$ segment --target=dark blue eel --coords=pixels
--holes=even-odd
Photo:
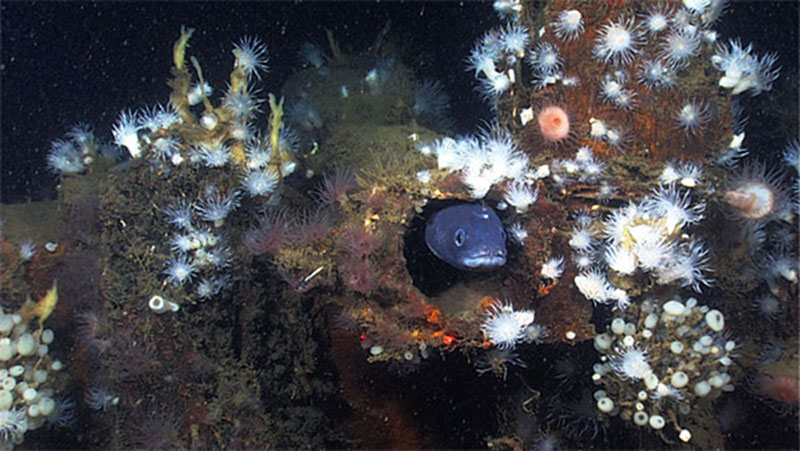
[[[436,257],[459,269],[466,270],[490,270],[503,266],[506,262],[507,251],[505,241],[505,230],[497,214],[490,208],[476,204],[460,204],[453,206],[447,207],[433,214],[426,223],[425,234],[425,240],[428,247]]]

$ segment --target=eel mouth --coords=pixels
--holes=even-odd
[[[464,266],[471,269],[494,268],[502,266],[506,263],[506,257],[504,252],[498,250],[493,252],[477,254],[463,259],[461,262]]]

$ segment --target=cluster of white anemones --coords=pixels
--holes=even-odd
[[[653,299],[643,302],[639,317],[632,322],[620,317],[613,319],[609,330],[595,337],[594,346],[601,354],[601,361],[594,365],[593,382],[604,387],[594,392],[598,410],[607,415],[618,415],[640,427],[648,426],[655,430],[662,430],[668,422],[673,422],[681,440],[687,442],[691,440],[692,434],[685,426],[687,418],[697,414],[698,409],[708,408],[709,404],[697,404],[700,398],[717,396],[721,391],[733,391],[729,370],[736,345],[725,330],[724,315],[717,310],[697,304],[697,299],[690,298],[684,303],[677,299],[670,300],[662,304]]]
[[[614,287],[608,280],[609,275],[619,279],[633,276],[640,271],[652,275],[658,284],[665,285],[676,283],[684,287],[690,287],[699,292],[702,286],[711,284],[706,275],[708,271],[708,252],[702,242],[686,234],[685,227],[701,220],[705,203],[692,203],[688,193],[677,190],[675,185],[660,186],[652,195],[613,212],[601,226],[593,224],[576,228],[572,233],[569,243],[576,251],[583,253],[600,253],[599,249],[604,249],[602,256],[609,270],[608,274],[596,266],[587,268],[574,279],[575,285],[586,298],[596,303],[616,302],[623,309],[630,301],[624,290]],[[602,246],[597,244],[602,237]]]
[[[64,367],[60,360],[54,360],[50,357],[49,348],[54,339],[54,332],[49,329],[30,328],[31,324],[23,320],[21,315],[14,313],[5,313],[0,307],[0,448],[9,449],[22,443],[26,432],[40,427],[57,414],[60,409],[54,396],[53,375]]]
[[[218,230],[224,223],[225,217],[239,205],[237,197],[238,191],[225,196],[216,186],[209,186],[196,202],[189,202],[182,198],[163,210],[168,223],[177,228],[170,241],[172,257],[167,261],[163,272],[166,276],[166,280],[176,286],[182,286],[193,281],[199,273],[203,273],[195,288],[198,300],[202,301],[212,298],[230,286],[230,275],[226,273],[226,268],[231,264],[232,251]],[[178,304],[165,300],[157,294],[150,299],[149,307],[158,314],[167,311],[177,311]],[[215,224],[213,231],[204,221]]]
[[[434,154],[437,158],[438,168],[460,173],[462,180],[474,198],[483,198],[492,187],[507,181],[504,201],[515,208],[517,212],[523,213],[537,200],[538,190],[528,179],[529,159],[527,155],[520,151],[514,143],[508,130],[496,125],[483,130],[479,134],[456,138],[446,137],[431,144],[419,146],[420,152],[427,155]]]

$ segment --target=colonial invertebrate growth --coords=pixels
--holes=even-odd
[[[54,331],[49,328],[44,328],[44,322],[52,313],[58,302],[58,293],[57,284],[55,283],[43,298],[36,302],[29,300],[16,312],[0,312],[0,442],[4,447],[11,448],[23,442],[26,434],[44,425],[58,414],[55,388],[58,387],[63,376],[58,373],[64,369],[64,364],[53,356],[50,349],[56,339]]]
[[[698,409],[708,409],[696,401],[724,391],[732,391],[733,357],[738,345],[725,331],[725,319],[720,312],[698,304],[696,298],[689,298],[684,302],[674,299],[663,302],[652,300],[643,303],[639,317],[628,320],[619,316],[611,322],[609,330],[594,338],[594,346],[604,356],[594,367],[593,380],[603,388],[596,391],[597,409],[604,414],[621,417],[637,426],[660,430],[671,424],[665,432],[685,442],[692,441],[692,432],[683,421]]]

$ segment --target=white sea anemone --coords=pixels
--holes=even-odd
[[[479,87],[479,91],[485,101],[490,102],[495,100],[508,90],[511,85],[510,78],[505,74],[499,73],[489,78],[483,79]]]
[[[784,149],[782,153],[785,162],[788,166],[793,167],[800,175],[800,142],[796,139],[787,145]]]
[[[529,164],[528,156],[517,149],[508,131],[495,125],[487,130],[482,131],[479,137],[472,136],[461,138],[457,141],[447,137],[433,146],[437,155],[439,168],[448,168],[450,171],[461,170],[462,180],[469,189],[473,198],[481,198],[485,196],[494,184],[499,183],[506,179],[522,179]],[[528,200],[515,197],[514,202],[519,201],[522,207],[524,200],[533,202],[534,191],[528,194],[520,192],[515,194],[525,195]]]
[[[777,320],[781,312],[781,304],[775,297],[768,294],[764,294],[754,298],[752,306],[753,310],[763,317],[773,321]]]
[[[116,145],[127,149],[131,157],[135,159],[141,156],[142,151],[138,136],[137,115],[128,110],[121,112],[119,119],[111,131]]]
[[[236,91],[228,90],[223,100],[223,106],[229,110],[234,119],[240,122],[244,122],[254,117],[259,111],[259,104],[263,101],[255,97],[246,89],[242,91]]]
[[[624,379],[639,380],[652,373],[652,369],[649,364],[647,354],[645,351],[636,347],[631,347],[622,350],[615,356],[609,362],[615,372]]]
[[[638,264],[637,259],[635,254],[622,246],[612,246],[607,249],[605,255],[609,268],[622,275],[631,275],[636,269]]]
[[[771,278],[776,279],[780,276],[791,283],[795,284],[798,283],[798,269],[799,267],[797,259],[795,259],[786,254],[768,254],[766,258],[767,268],[767,273]]]
[[[711,271],[709,264],[708,251],[701,241],[694,240],[687,244],[677,247],[671,258],[662,262],[661,266],[657,268],[658,277],[657,282],[660,284],[668,284],[674,281],[680,281],[682,287],[687,287],[691,286],[697,292],[701,292],[702,285],[711,286],[711,280],[704,274]]]
[[[660,269],[671,263],[675,256],[674,252],[675,248],[673,242],[660,235],[659,230],[653,227],[642,225],[630,229],[630,233],[635,236],[635,246],[634,251],[642,268],[647,271]]]
[[[630,137],[622,127],[618,126],[609,128],[605,131],[604,140],[617,149],[620,150],[626,149],[629,143]]]
[[[651,392],[650,397],[657,405],[667,399],[674,401],[680,401],[684,399],[684,396],[680,389],[674,387],[660,382],[657,386],[655,391]]]
[[[488,310],[488,315],[484,320],[481,329],[486,335],[487,339],[500,349],[509,349],[514,347],[518,341],[522,340],[525,336],[525,331],[526,327],[533,323],[535,318],[534,312],[530,310],[526,310],[514,311],[513,306],[509,303],[496,300]]]
[[[676,188],[674,184],[671,184],[666,187],[661,186],[654,191],[654,196],[647,198],[648,209],[652,211],[655,216],[662,218],[666,221],[665,226],[666,230],[670,233],[682,228],[688,224],[693,224],[698,222],[703,218],[703,214],[705,207],[705,203],[701,202],[692,206],[688,191],[682,194]]]
[[[605,102],[610,103],[614,103],[618,99],[621,94],[623,90],[622,83],[614,78],[607,73],[603,78],[600,85],[600,92],[602,97]]]
[[[641,33],[633,18],[628,18],[620,17],[617,22],[610,21],[601,27],[597,34],[596,43],[593,52],[598,59],[605,63],[613,62],[615,66],[630,64],[643,42]]]
[[[699,166],[691,162],[685,162],[678,164],[668,162],[659,177],[659,183],[663,184],[678,183],[684,187],[693,188],[700,184],[703,173],[703,169]]]
[[[635,92],[623,88],[625,81],[624,73],[618,71],[614,74],[605,74],[600,85],[600,93],[604,102],[612,104],[621,108],[629,109],[635,106]]]
[[[638,80],[648,88],[668,88],[673,87],[676,83],[675,75],[673,70],[666,66],[660,60],[643,60],[639,67],[637,75]]]
[[[246,166],[249,170],[266,167],[271,160],[272,150],[269,144],[260,139],[254,139],[246,144],[245,151],[247,162]]]
[[[511,179],[521,179],[529,163],[529,159],[527,155],[521,152],[513,142],[511,133],[505,128],[496,125],[486,130],[482,131],[480,137],[484,151],[486,152],[488,170],[495,177]]]
[[[683,0],[682,2],[684,7],[690,12],[695,15],[701,15],[708,9],[711,4],[711,0]]]
[[[552,258],[546,262],[542,264],[541,273],[542,277],[554,280],[560,278],[563,273],[564,267],[564,257],[559,257],[557,258]]]
[[[521,4],[520,0],[495,0],[493,6],[494,9],[501,18],[508,20],[517,20],[522,9],[523,9],[523,5]]]
[[[587,270],[594,266],[595,263],[592,254],[584,253],[578,253],[573,255],[573,261],[579,270]]]
[[[634,220],[640,213],[640,207],[636,204],[632,202],[625,207],[614,210],[611,214],[605,221],[603,227],[603,234],[614,244],[622,243],[627,240],[627,229],[632,225]]]
[[[474,71],[476,79],[481,73],[488,78],[498,75],[494,59],[499,58],[499,50],[495,47],[490,47],[479,42],[471,51],[470,55],[467,59],[467,71]]]
[[[668,28],[670,23],[670,16],[672,15],[672,11],[664,5],[659,2],[658,4],[652,6],[649,11],[644,17],[645,28],[649,34],[656,34]]]
[[[608,301],[611,288],[610,284],[606,278],[605,274],[596,269],[582,273],[574,278],[575,285],[584,296],[595,303],[604,303]]]
[[[671,162],[667,162],[659,177],[659,183],[664,184],[670,184],[678,182],[680,180],[681,176],[676,165]]]
[[[239,206],[239,190],[232,190],[227,196],[216,186],[210,185],[204,189],[203,195],[194,206],[197,213],[200,218],[206,221],[214,223],[216,227],[221,227],[229,213]]]
[[[146,128],[152,132],[168,129],[175,124],[183,121],[170,102],[166,107],[160,103],[148,108],[143,108],[138,114],[140,128]]]
[[[694,135],[707,124],[710,118],[710,114],[708,108],[708,104],[701,100],[694,100],[694,99],[684,103],[681,107],[675,114],[675,119],[680,127],[687,133]]]
[[[543,343],[545,339],[549,336],[549,334],[546,328],[540,324],[535,323],[526,327],[524,331],[524,336],[523,341],[526,343],[532,343],[539,344]]]
[[[278,174],[270,169],[257,169],[253,170],[247,171],[242,179],[241,184],[247,194],[252,197],[265,196],[271,193],[277,185],[279,178]]]
[[[627,309],[630,305],[632,301],[630,297],[626,291],[620,288],[615,288],[609,292],[609,299],[614,302],[613,310],[618,310],[623,311]]]
[[[241,39],[238,44],[234,45],[233,53],[235,57],[235,68],[242,70],[247,77],[253,75],[260,80],[260,72],[268,69],[267,64],[269,57],[267,51],[267,47],[256,37],[249,36]]]
[[[541,76],[550,75],[559,72],[562,66],[562,61],[555,46],[554,46],[548,42],[540,41],[534,48],[528,57],[527,61],[534,72]]]
[[[584,30],[584,24],[581,13],[577,9],[561,11],[558,16],[557,21],[552,24],[556,36],[563,40],[570,41],[577,39]]]
[[[483,198],[489,191],[494,184],[500,181],[500,179],[493,179],[485,176],[484,172],[480,166],[469,166],[462,171],[462,182],[468,187],[471,197],[478,199]]]
[[[512,224],[508,228],[509,236],[516,242],[523,246],[525,239],[529,236],[527,231],[522,223],[517,222]]]
[[[64,140],[57,140],[52,143],[47,156],[47,166],[54,174],[74,174],[82,172],[87,168],[83,161],[83,155],[72,143]]]
[[[213,93],[213,89],[207,81],[204,81],[202,84],[199,82],[194,85],[190,90],[187,95],[187,100],[190,106],[196,105],[202,102],[204,94],[207,97]]]
[[[185,199],[179,199],[178,201],[174,202],[164,209],[163,210],[168,222],[179,228],[187,230],[191,230],[194,228],[192,224],[193,206]]]
[[[500,40],[502,49],[507,53],[520,57],[524,55],[530,40],[527,28],[517,23],[510,23],[500,32]]]
[[[752,45],[744,47],[739,40],[729,40],[727,45],[720,45],[711,61],[715,68],[725,73],[718,82],[720,86],[727,89],[731,89],[732,94],[736,95],[749,90],[753,96],[772,89],[772,83],[779,77],[780,67],[774,67],[777,60],[777,55],[772,53],[765,54],[760,57],[752,54]]]
[[[199,242],[194,238],[194,234],[188,233],[177,233],[170,239],[171,251],[179,253],[187,253],[192,251],[200,247]]]
[[[539,188],[537,187],[533,189],[523,182],[516,181],[508,184],[504,198],[505,202],[514,207],[515,207],[517,213],[524,213],[528,210],[529,206],[537,201],[539,192]]]
[[[167,280],[177,286],[183,285],[186,282],[190,281],[193,277],[197,270],[197,269],[193,261],[190,261],[186,255],[180,255],[178,258],[168,261],[166,269],[162,272],[167,275]]]
[[[589,252],[593,250],[595,240],[591,232],[587,228],[574,228],[569,241],[569,245],[575,250],[581,252]]]
[[[190,148],[190,161],[196,164],[201,164],[206,167],[213,168],[219,168],[224,166],[230,161],[231,155],[230,147],[229,145],[218,142],[209,143],[203,142],[197,146]]]
[[[21,438],[28,428],[28,418],[25,407],[5,410],[0,411],[0,441],[4,446],[10,444],[13,448],[13,443]]]
[[[667,34],[660,46],[661,50],[659,55],[666,63],[671,68],[676,70],[687,66],[690,58],[698,53],[701,40],[700,34],[693,29],[683,29]]]
[[[431,174],[429,170],[423,170],[416,172],[416,177],[418,182],[425,184],[430,183],[430,182],[432,178]]]

